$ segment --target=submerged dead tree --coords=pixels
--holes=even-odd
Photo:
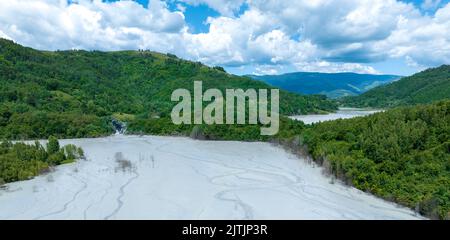
[[[136,170],[134,165],[133,165],[131,161],[125,158],[122,152],[116,152],[114,158],[115,160],[118,165],[115,169],[115,172],[121,171],[124,172],[132,172]]]

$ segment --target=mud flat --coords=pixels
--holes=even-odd
[[[105,138],[62,140],[62,144],[75,144],[82,147],[86,152],[87,160],[81,160],[76,163],[58,167],[55,172],[27,181],[18,182],[7,185],[7,189],[0,190],[0,219],[413,219],[420,218],[410,210],[382,200],[337,182],[333,182],[321,173],[321,169],[281,149],[266,143],[225,142],[217,141],[198,141],[187,138],[147,136],[129,136],[117,135]]]

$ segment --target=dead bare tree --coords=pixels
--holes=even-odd
[[[135,168],[130,160],[128,160],[124,157],[122,152],[117,152],[114,157],[116,162],[119,165],[115,168],[115,172],[116,172],[120,171],[125,172],[129,171],[130,172],[135,170]]]

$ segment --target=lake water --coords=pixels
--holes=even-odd
[[[292,116],[289,118],[302,121],[306,124],[310,124],[320,122],[333,120],[340,119],[346,119],[365,116],[379,112],[383,110],[371,110],[355,108],[341,108],[335,113],[328,114],[306,115],[302,115]]]
[[[7,190],[0,190],[0,219],[413,219],[420,218],[410,210],[382,200],[353,188],[345,186],[323,175],[320,168],[279,148],[266,143],[199,141],[181,137],[129,136],[118,135],[105,138],[62,140],[62,144],[75,144],[82,147],[86,151],[87,160],[80,160],[76,163],[60,166],[53,172],[28,181],[17,182],[7,185]]]

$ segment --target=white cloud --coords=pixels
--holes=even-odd
[[[11,39],[11,38],[4,33],[0,30],[0,38]]]
[[[272,66],[267,66],[263,65],[255,68],[255,71],[251,74],[256,75],[275,75],[279,73],[279,71],[275,68]]]
[[[446,63],[450,63],[450,3],[438,10],[434,16],[430,17],[426,16],[421,18],[409,19],[404,18],[399,23],[396,30],[386,39],[375,44],[375,49],[379,51],[384,51],[388,53],[391,58],[399,58],[404,57],[410,63],[415,63],[422,66],[431,66]]]
[[[316,47],[309,41],[298,41],[294,40],[283,31],[278,29],[274,29],[274,20],[266,17],[258,11],[254,10],[249,10],[238,18],[220,17],[207,19],[210,26],[209,32],[195,35],[184,35],[190,40],[188,50],[189,54],[203,61],[218,64],[232,65],[253,64],[286,64],[295,61],[303,61],[308,59],[316,54]]]
[[[303,62],[294,64],[299,71],[314,72],[323,72],[328,73],[347,72],[351,72],[367,74],[381,74],[372,67],[356,63],[333,63],[325,61],[317,61],[313,62]]]
[[[184,16],[181,12],[170,12],[164,3],[156,0],[150,2],[149,10],[132,1],[121,1],[110,3],[105,3],[99,0],[90,1],[86,0],[80,0],[75,4],[68,4],[67,1],[51,0],[36,1],[32,0],[16,0],[12,1],[0,1],[0,29],[7,35],[22,44],[42,49],[68,49],[75,48],[98,49],[116,49],[135,48],[140,45],[146,45],[141,42],[145,37],[157,33],[164,35],[177,34],[185,29]]]
[[[79,0],[74,4],[68,4],[66,0],[13,0],[0,2],[0,37],[6,37],[25,45],[40,49],[93,49],[108,50],[131,49],[149,49],[162,52],[172,52],[182,57],[212,65],[237,66],[249,65],[254,66],[258,73],[283,71],[283,66],[293,66],[302,71],[321,71],[328,72],[351,71],[367,73],[378,73],[367,64],[388,59],[402,59],[411,66],[431,66],[450,62],[450,3],[440,8],[432,15],[422,13],[411,4],[393,0],[305,0],[289,1],[267,0],[172,0],[178,10],[170,10],[165,2],[158,0],[151,0],[148,9],[133,1],[104,2],[100,0]],[[189,32],[184,13],[186,4],[205,4],[219,12],[223,16],[208,18],[209,31],[205,33],[193,34]],[[439,1],[424,1],[422,8],[429,8],[442,5]],[[242,14],[238,13],[245,1],[248,7]]]
[[[423,66],[422,66],[415,61],[409,56],[406,56],[405,59],[407,65],[411,67],[418,68],[423,68]]]
[[[371,50],[372,43],[387,38],[396,28],[400,16],[416,17],[420,16],[420,12],[411,5],[401,2],[393,0],[340,0],[336,1],[328,0],[306,1],[308,0],[292,1],[260,0],[252,0],[250,6],[252,8],[257,9],[269,17],[276,19],[278,24],[283,31],[292,36],[298,36],[302,39],[308,39],[326,52],[329,59],[343,60],[360,62],[362,58],[371,60],[380,58],[382,54],[374,54]]]
[[[441,1],[442,0],[424,0],[422,4],[421,3],[421,8],[427,10],[433,10],[435,9],[440,5]]]

